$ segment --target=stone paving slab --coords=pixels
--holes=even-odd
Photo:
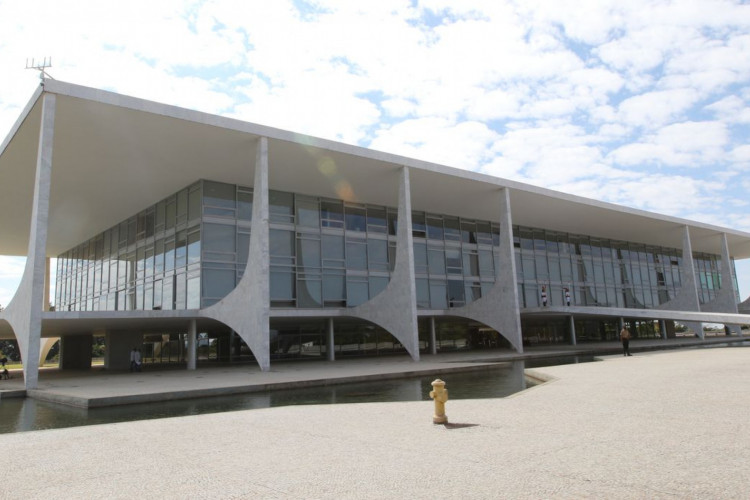
[[[9,456],[0,485],[0,498],[336,498],[567,498],[750,499],[750,429],[747,418],[750,401],[750,350],[746,348],[716,348],[608,357],[602,362],[559,366],[537,369],[555,380],[504,399],[447,401],[447,413],[452,426],[432,425],[432,401],[273,408],[2,435],[0,441]]]

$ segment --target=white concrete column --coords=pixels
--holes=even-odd
[[[430,353],[434,355],[437,354],[436,328],[435,327],[435,317],[431,315],[429,323],[429,335]]]
[[[197,362],[197,323],[195,319],[189,321],[187,337],[188,344],[187,347],[188,354],[187,365],[187,370],[196,370]]]
[[[496,261],[495,282],[491,289],[478,300],[470,303],[463,307],[452,309],[451,313],[456,315],[473,319],[486,325],[500,333],[519,353],[523,352],[523,345],[521,329],[519,299],[513,242],[512,219],[509,188],[502,188],[499,192],[499,217],[500,223],[499,262]]]
[[[387,287],[382,292],[363,304],[352,308],[348,312],[353,316],[368,320],[384,328],[403,345],[414,361],[420,361],[418,331],[412,228],[409,168],[402,167],[399,185],[399,197],[396,251],[396,262]]]
[[[569,315],[569,321],[571,336],[571,345],[577,345],[576,334],[575,324],[573,315]]]
[[[30,223],[29,242],[26,264],[19,288],[5,311],[5,317],[12,326],[17,338],[22,357],[25,389],[37,389],[38,381],[42,314],[44,308],[46,264],[46,250],[48,230],[49,207],[56,104],[56,94],[44,93],[41,98],[41,118],[31,219]]]
[[[334,322],[332,317],[327,319],[327,342],[326,346],[327,360],[330,361],[335,361],[335,353]]]
[[[46,257],[45,266],[45,275],[44,294],[43,311],[50,311],[50,289],[51,273],[50,269],[51,263],[51,259]]]
[[[215,319],[222,322],[236,331],[252,351],[262,371],[270,371],[270,278],[268,182],[268,138],[259,137],[256,147],[256,158],[253,191],[253,202],[248,261],[242,278],[236,287],[224,299],[202,311],[203,316]]]

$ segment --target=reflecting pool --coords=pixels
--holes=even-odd
[[[295,405],[318,404],[342,404],[372,402],[412,401],[429,400],[430,384],[436,378],[444,379],[451,399],[501,398],[523,390],[530,386],[524,375],[525,368],[593,361],[593,356],[570,356],[541,360],[508,362],[466,372],[427,375],[411,378],[269,391],[247,394],[213,397],[88,409],[72,407],[26,398],[0,400],[0,433],[8,433],[180,416]]]

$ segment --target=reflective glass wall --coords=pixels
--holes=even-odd
[[[226,296],[236,286],[248,261],[252,200],[252,188],[201,180],[72,249],[58,257],[56,303],[59,310],[191,309],[210,306]],[[276,191],[269,191],[270,302],[272,307],[313,308],[359,306],[385,289],[395,266],[397,218],[396,208]],[[522,308],[541,306],[545,297],[550,305],[572,305],[650,308],[669,301],[681,285],[679,250],[517,226],[513,228],[519,293]],[[468,220],[453,216],[415,211],[411,214],[417,301],[419,309],[447,309],[460,307],[479,299],[493,286],[499,261],[499,226],[488,221]],[[720,256],[697,253],[694,258],[701,302],[711,301],[720,285]]]
[[[678,249],[651,246],[629,242],[594,238],[582,235],[567,234],[526,227],[514,227],[514,240],[521,307],[541,307],[545,298],[551,306],[569,305],[639,308],[652,308],[672,300],[682,283],[680,269],[682,252]],[[720,256],[696,253],[694,257],[700,303],[706,303],[713,299],[720,284]]]

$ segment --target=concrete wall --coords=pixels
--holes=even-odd
[[[133,348],[142,348],[143,336],[141,332],[118,331],[112,331],[105,334],[105,355],[104,360],[105,368],[109,370],[127,370],[130,366],[130,353]]]

